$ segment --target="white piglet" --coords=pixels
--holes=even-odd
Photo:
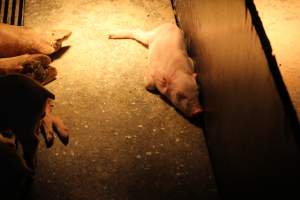
[[[133,39],[149,48],[149,66],[145,73],[146,89],[151,91],[156,89],[164,96],[168,98],[175,107],[188,117],[193,117],[202,113],[202,108],[199,102],[198,95],[198,86],[196,80],[196,74],[194,71],[194,67],[192,59],[188,56],[183,33],[176,25],[168,23],[169,24],[164,24],[152,30],[147,32],[139,30],[122,30],[113,32],[109,34],[109,39]]]

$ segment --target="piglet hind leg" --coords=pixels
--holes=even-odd
[[[108,34],[108,38],[111,39],[131,39],[136,41],[143,45],[143,46],[148,47],[151,42],[153,39],[154,33],[150,31],[151,32],[148,32],[140,30],[115,30],[117,31],[113,31]]]

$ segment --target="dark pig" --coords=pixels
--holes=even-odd
[[[36,153],[39,141],[40,126],[54,127],[58,135],[62,138],[64,145],[68,143],[68,138],[67,130],[60,121],[56,117],[52,115],[48,108],[50,99],[55,99],[54,95],[39,83],[24,75],[18,74],[8,74],[10,75],[0,76],[0,133],[9,130],[15,134],[16,138],[22,145],[24,159],[27,167],[34,171],[35,165]],[[4,138],[0,136],[0,142],[8,144]]]
[[[27,107],[26,104],[22,103],[21,99],[25,98],[25,99],[32,95],[32,98],[41,95],[43,90],[41,85],[38,86],[33,80],[27,79],[22,76],[13,75],[6,77],[6,75],[15,74],[23,74],[35,80],[44,85],[55,79],[57,72],[55,68],[50,66],[49,65],[51,61],[49,55],[59,50],[62,46],[62,42],[70,37],[72,31],[64,30],[55,30],[51,31],[34,29],[30,28],[10,25],[0,23],[0,75],[5,75],[0,78],[0,88],[4,88],[2,92],[0,89],[1,96],[0,107],[5,105],[1,103],[5,100],[9,103],[13,96],[5,95],[5,93],[10,92],[10,94],[16,93],[15,95],[19,97],[18,99],[21,103],[16,104],[14,109],[13,104],[9,104],[17,113],[17,108],[22,111]],[[68,144],[69,137],[66,128],[59,117],[52,115],[51,111],[49,108],[52,104],[48,98],[46,102],[44,110],[45,116],[42,120],[41,127],[46,139],[47,146],[50,147],[53,143],[53,132],[57,133],[58,137],[65,145]],[[31,105],[27,113],[23,111],[24,123],[34,116],[30,115],[38,106]],[[29,93],[18,93],[25,90],[24,87]],[[22,122],[19,117],[15,122]],[[9,126],[17,126],[17,124],[12,124]],[[26,106],[23,109],[20,105]],[[12,82],[16,80],[16,84]],[[28,88],[32,87],[32,91]],[[25,84],[23,87],[21,83]],[[40,88],[37,90],[33,88]],[[11,115],[15,114],[13,111]],[[24,114],[28,115],[26,118]]]
[[[16,152],[14,145],[14,141],[8,142],[12,144],[7,144],[8,139],[3,137],[0,132],[0,162],[1,160],[0,169],[0,191],[1,199],[7,199],[14,200],[19,199],[22,194],[26,185],[26,183],[31,175],[31,170],[26,167],[23,160]],[[7,140],[4,144],[2,139]]]
[[[54,95],[40,84],[27,76],[19,74],[9,74],[11,75],[0,76],[0,92],[1,96],[0,101],[0,132],[8,130],[12,131],[15,135],[18,141],[22,144],[23,152],[23,157],[28,168],[34,170],[35,164],[36,153],[39,141],[39,131],[42,120],[48,113],[46,113],[46,108],[48,103],[48,99],[54,99]]]
[[[169,99],[175,107],[188,117],[193,117],[202,113],[203,111],[198,99],[198,86],[196,80],[196,74],[194,71],[194,65],[192,60],[187,53],[183,32],[176,25],[168,23],[160,26],[151,31],[146,32],[141,30],[122,30],[113,32],[109,34],[109,39],[134,39],[149,49],[149,67],[145,73],[146,89],[151,91],[157,89],[161,94]]]

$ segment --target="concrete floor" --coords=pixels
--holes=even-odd
[[[254,0],[255,4],[258,11],[268,37],[271,43],[273,51],[279,65],[280,71],[289,93],[295,108],[298,114],[298,118],[300,119],[300,58],[300,39],[299,35],[300,31],[300,16],[299,12],[300,8],[300,0]]]
[[[174,17],[169,0],[79,0],[75,1],[67,0],[26,0],[25,25],[43,29],[67,29],[72,30],[73,34],[65,44],[65,52],[51,64],[58,69],[58,79],[46,86],[56,95],[55,108],[55,113],[60,115],[70,130],[70,144],[66,147],[61,144],[57,138],[54,145],[51,149],[47,149],[42,141],[39,149],[37,174],[32,193],[28,194],[28,199],[59,200],[95,200],[99,199],[104,200],[148,199],[153,200],[161,199],[165,200],[174,199],[218,199],[217,193],[202,129],[187,120],[157,96],[148,92],[144,89],[143,72],[147,65],[147,49],[134,41],[116,40],[108,40],[107,35],[110,30],[121,28],[135,28],[150,29],[165,22],[174,22]]]

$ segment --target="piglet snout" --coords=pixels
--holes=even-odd
[[[195,117],[200,115],[201,113],[202,115],[203,109],[201,107],[197,106],[196,106],[194,107],[193,108],[191,114],[192,117]]]

